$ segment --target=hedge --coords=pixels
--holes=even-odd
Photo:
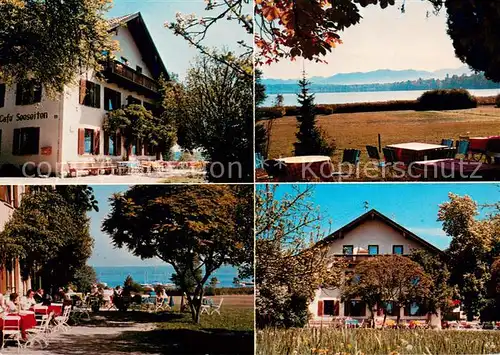
[[[478,102],[476,98],[471,95],[466,89],[453,89],[451,90],[436,90],[428,91],[423,94],[417,99],[418,103],[418,110],[440,110],[463,109],[474,108],[478,106]]]

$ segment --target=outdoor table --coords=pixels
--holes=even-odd
[[[415,162],[413,166],[412,173],[414,175],[420,174],[421,179],[432,180],[432,179],[443,180],[462,180],[466,179],[475,180],[486,180],[493,181],[500,180],[500,165],[488,164],[480,162],[470,161],[464,161],[456,159],[444,159],[442,160],[436,160]]]
[[[47,306],[47,309],[43,309],[31,307],[30,310],[35,312],[33,313],[46,315],[52,313],[50,312],[54,312],[54,316],[60,316],[62,313],[63,304],[52,304],[49,306]]]
[[[29,329],[36,327],[37,323],[36,322],[35,313],[30,311],[21,311],[21,312],[17,314],[13,313],[7,315],[10,316],[20,316],[20,328],[22,336],[22,338],[26,340],[27,339],[26,330]],[[3,329],[4,323],[5,321],[7,325],[15,325],[15,321],[6,321],[2,319],[0,323],[0,329]]]
[[[359,321],[356,319],[349,319],[345,321],[346,326],[349,328],[354,328],[358,326],[359,325]]]
[[[330,178],[332,174],[332,166],[330,157],[326,156],[298,156],[296,157],[289,157],[276,159],[277,162],[283,163],[286,167],[286,174],[283,178],[284,180],[293,182],[298,181],[322,180]]]
[[[426,160],[425,158],[437,150],[441,150],[448,149],[448,146],[444,145],[431,144],[414,142],[405,143],[389,145],[386,147],[395,150],[398,161],[404,162],[405,164],[409,164],[416,161]]]

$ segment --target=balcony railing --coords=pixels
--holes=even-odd
[[[115,60],[108,63],[108,67],[112,73],[117,75],[134,83],[155,93],[158,93],[158,85],[156,81],[137,71],[131,68],[124,64]]]

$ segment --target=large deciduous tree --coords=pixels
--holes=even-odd
[[[438,214],[438,220],[442,222],[444,231],[452,238],[447,254],[449,255],[451,274],[450,283],[457,286],[469,321],[482,309],[487,296],[487,285],[491,275],[489,270],[495,250],[493,246],[498,245],[500,238],[496,218],[477,219],[479,214],[477,203],[468,196],[460,196],[450,193],[449,201],[441,204]]]
[[[202,56],[197,59],[194,65],[188,72],[184,85],[178,85],[175,89],[178,143],[183,147],[189,149],[202,148],[210,161],[207,170],[209,182],[249,182],[253,180],[253,79],[218,61],[206,56]],[[251,66],[251,60],[244,60],[245,64]],[[226,56],[233,56],[228,52]]]
[[[308,201],[314,190],[314,186],[293,186],[293,192],[281,194],[278,186],[267,185],[258,187],[256,197],[256,266],[255,271],[257,291],[256,310],[256,322],[259,327],[270,326],[302,326],[309,320],[307,306],[320,286],[329,286],[334,287],[339,285],[343,272],[344,263],[328,255],[326,248],[318,242],[323,236],[322,216],[318,207]]]
[[[387,255],[368,259],[357,264],[351,277],[347,281],[342,291],[344,300],[348,300],[358,297],[362,300],[367,303],[373,319],[375,313],[374,310],[375,305],[381,306],[386,309],[387,305],[391,303],[398,311],[397,316],[397,323],[399,324],[400,316],[399,309],[403,308],[410,305],[414,302],[418,302],[428,298],[433,282],[420,265],[406,257],[397,255]]]
[[[0,5],[0,81],[5,81],[10,84],[15,81],[35,80],[40,83],[51,93],[62,92],[65,84],[76,84],[77,74],[92,69],[97,71],[102,68],[101,62],[110,53],[117,49],[117,44],[113,42],[108,32],[108,25],[104,15],[111,5],[111,0],[67,0],[63,1],[57,0],[30,1],[20,0],[1,0]]]
[[[116,194],[110,199],[111,211],[102,223],[102,230],[109,234],[115,246],[128,249],[135,255],[144,259],[156,257],[173,266],[178,283],[187,295],[193,320],[199,323],[201,303],[204,291],[204,285],[214,272],[223,265],[239,266],[246,263],[253,264],[253,219],[250,215],[242,219],[238,212],[242,204],[249,204],[248,197],[242,200],[240,196],[241,189],[249,189],[248,185],[231,187],[219,185],[193,186],[170,185],[172,186],[134,186],[123,194]],[[188,280],[196,280],[194,290],[189,289]],[[201,276],[197,270],[202,270]],[[247,209],[247,213],[253,213]]]
[[[92,189],[85,186],[68,186],[55,188],[53,187],[30,187],[30,192],[23,195],[20,206],[16,209],[0,235],[1,241],[1,261],[5,264],[15,258],[19,258],[24,278],[33,275],[41,277],[45,288],[55,288],[66,285],[75,280],[75,275],[86,263],[92,252],[93,240],[89,231],[89,220],[85,212],[97,208]]]

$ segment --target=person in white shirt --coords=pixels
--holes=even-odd
[[[37,304],[37,302],[34,297],[35,293],[32,289],[28,290],[26,297],[23,304],[26,308],[26,309],[30,309],[32,307]]]
[[[6,303],[7,310],[10,312],[15,312],[18,310],[19,300],[19,295],[16,293],[11,293],[9,299]]]
[[[6,309],[5,300],[3,294],[0,293],[0,314],[4,313],[5,309]]]

